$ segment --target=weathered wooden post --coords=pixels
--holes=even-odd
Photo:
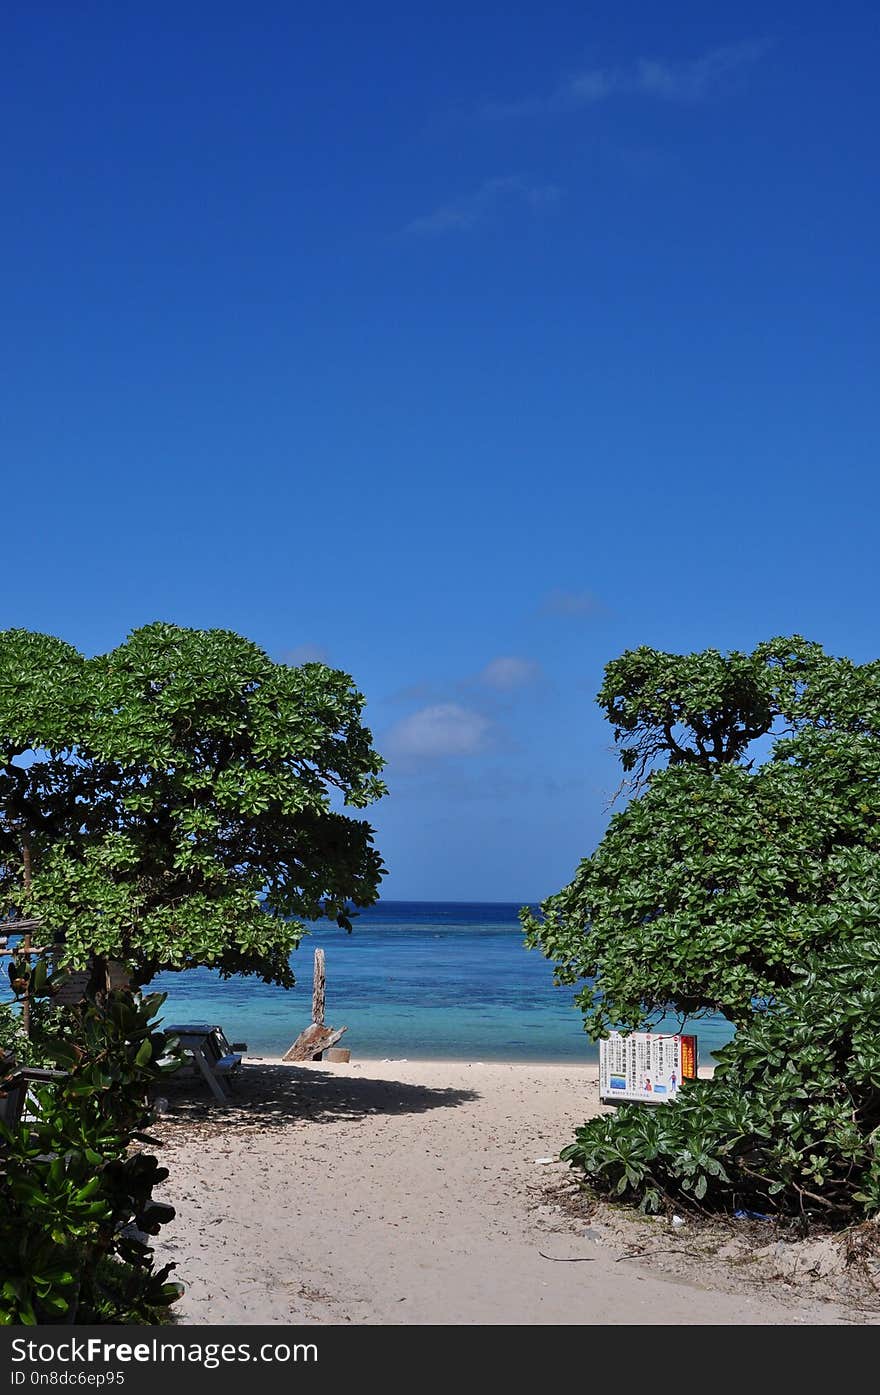
[[[312,1011],[312,1023],[323,1026],[325,1021],[325,951],[321,948],[316,948],[314,955],[314,969]]]

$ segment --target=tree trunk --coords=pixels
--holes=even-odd
[[[27,982],[22,1004],[22,1027],[26,1038],[30,1036],[31,1024],[31,987],[30,983],[31,969],[31,958],[30,953],[32,946],[31,929],[27,928],[23,936],[24,965]],[[22,841],[22,856],[23,880],[26,902],[29,902],[32,883],[32,873],[30,845],[26,839]]]
[[[105,957],[96,955],[92,960],[89,967],[89,973],[88,992],[95,997],[97,1002],[103,1003],[110,991],[110,966],[108,961]]]

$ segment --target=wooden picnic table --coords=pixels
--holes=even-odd
[[[168,1036],[177,1037],[181,1046],[192,1058],[194,1073],[198,1072],[206,1082],[215,1098],[223,1104],[232,1096],[228,1081],[232,1074],[241,1064],[245,1043],[235,1043],[241,1050],[235,1051],[230,1045],[221,1026],[214,1024],[174,1024],[163,1027]]]

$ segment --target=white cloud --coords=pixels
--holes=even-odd
[[[482,684],[499,690],[506,691],[520,687],[536,681],[541,673],[540,665],[535,661],[521,656],[499,656],[488,663],[479,675],[479,680]]]
[[[555,185],[534,183],[519,175],[488,179],[472,193],[440,206],[431,213],[415,218],[403,230],[404,234],[421,235],[439,235],[444,233],[469,231],[484,221],[502,204],[509,201],[523,203],[532,208],[552,206],[558,201],[561,192]]]
[[[492,728],[490,720],[477,711],[455,703],[440,703],[425,707],[403,718],[392,727],[382,745],[389,754],[411,758],[433,758],[447,756],[467,756],[477,754],[486,747]]]
[[[633,66],[609,68],[593,67],[574,74],[545,95],[511,102],[491,103],[483,108],[483,115],[496,120],[533,115],[575,111],[618,97],[638,97],[675,102],[696,102],[707,98],[720,89],[738,72],[757,62],[767,51],[770,45],[766,40],[751,40],[718,47],[693,60],[681,62],[655,58],[640,58]]]
[[[600,601],[590,592],[559,589],[550,592],[544,597],[540,607],[540,614],[573,617],[584,617],[601,614],[603,608]]]

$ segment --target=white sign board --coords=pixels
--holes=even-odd
[[[615,1032],[600,1042],[600,1098],[607,1103],[630,1101],[663,1103],[675,1098],[683,1080],[697,1076],[697,1040],[696,1036],[653,1033],[639,1033],[623,1034]]]

